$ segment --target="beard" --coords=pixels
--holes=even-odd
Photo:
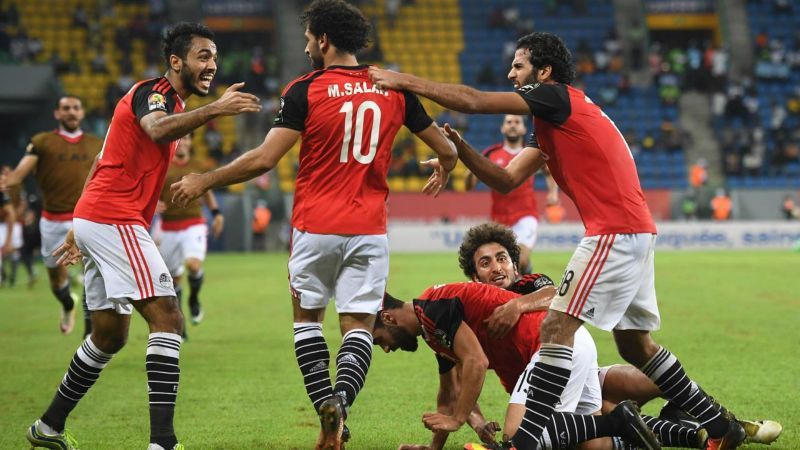
[[[310,54],[308,55],[310,62],[311,66],[313,70],[320,70],[324,68],[324,63],[323,58],[318,56],[316,57]]]
[[[180,78],[183,85],[187,90],[193,94],[200,96],[204,96],[208,95],[208,91],[204,92],[199,89],[196,84],[198,80],[197,74],[193,71],[186,65],[184,65],[180,73]]]
[[[412,335],[404,330],[399,328],[389,327],[391,328],[387,328],[390,334],[397,343],[399,348],[404,351],[413,352],[417,350],[418,344],[417,337]]]
[[[522,142],[523,140],[523,135],[520,135],[511,137],[507,135],[504,135],[505,139],[511,144],[516,145]]]
[[[80,121],[75,121],[75,125],[74,127],[70,125],[71,121],[59,121],[60,126],[65,130],[68,132],[72,133],[76,131],[80,128]]]

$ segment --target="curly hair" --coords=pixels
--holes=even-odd
[[[324,34],[337,49],[350,54],[354,54],[368,45],[371,26],[358,8],[342,0],[316,0],[304,10],[300,20],[314,36],[319,37]]]
[[[471,228],[466,233],[459,249],[459,265],[465,275],[472,280],[477,274],[477,269],[474,260],[475,253],[479,247],[488,243],[496,243],[502,246],[507,250],[512,261],[517,266],[519,265],[520,249],[516,241],[516,237],[512,230],[503,225],[495,223],[484,223]]]
[[[192,38],[196,36],[213,40],[215,36],[213,32],[205,26],[197,23],[181,22],[165,30],[162,36],[162,51],[168,68],[170,65],[170,59],[171,55],[175,55],[185,60],[191,47]]]
[[[530,61],[535,69],[540,69],[548,65],[552,66],[552,78],[557,82],[569,85],[575,80],[575,68],[573,59],[571,54],[561,38],[553,34],[545,32],[535,32],[520,38],[517,42],[517,49],[526,49],[530,51]]]

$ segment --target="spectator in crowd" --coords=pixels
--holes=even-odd
[[[800,209],[797,205],[794,198],[791,194],[787,194],[784,198],[783,202],[781,206],[781,211],[784,219],[789,220],[795,220],[800,219]]]
[[[711,202],[712,218],[716,221],[725,221],[730,220],[731,216],[732,204],[731,200],[726,193],[724,189],[721,188],[717,189],[714,197]]]
[[[696,162],[690,169],[689,182],[690,186],[694,188],[698,188],[706,184],[708,177],[706,167],[707,169],[707,160],[704,158],[699,158]]]

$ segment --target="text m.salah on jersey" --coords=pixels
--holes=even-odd
[[[327,89],[329,98],[333,98],[358,94],[374,93],[386,96],[388,96],[388,92],[386,90],[380,89],[368,82],[362,81],[363,82],[336,84],[328,85]]]

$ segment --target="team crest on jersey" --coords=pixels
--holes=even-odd
[[[157,110],[161,110],[166,111],[166,100],[164,96],[159,93],[155,92],[150,94],[148,98],[148,107],[150,111]]]
[[[164,287],[168,287],[172,286],[173,283],[171,278],[168,273],[162,273],[159,278],[159,284],[163,286]]]

